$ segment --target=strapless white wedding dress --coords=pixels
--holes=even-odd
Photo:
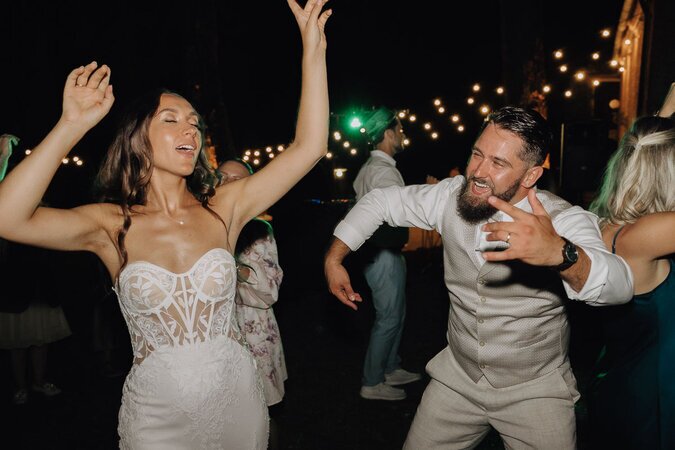
[[[149,262],[131,262],[121,272],[116,289],[122,311],[129,329],[134,355],[134,363],[125,381],[119,418],[120,447],[124,449],[266,449],[268,437],[268,415],[260,379],[257,375],[253,357],[247,349],[236,325],[235,313],[236,268],[233,256],[224,249],[217,248],[204,253],[188,272],[177,274]]]

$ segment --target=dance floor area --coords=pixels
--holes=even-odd
[[[280,261],[286,272],[278,303],[274,306],[279,324],[289,373],[285,399],[275,412],[279,429],[279,448],[305,450],[400,449],[429,378],[404,386],[408,396],[405,400],[392,402],[364,400],[359,395],[362,362],[373,317],[372,307],[368,301],[356,313],[342,305],[328,293],[323,278],[320,257],[330,235],[321,230],[315,230],[321,242],[313,242],[313,234],[292,235],[279,223],[278,234]],[[90,307],[84,298],[63,306],[73,330],[73,335],[52,345],[49,360],[49,378],[64,391],[51,399],[32,393],[27,404],[18,407],[12,404],[12,385],[8,351],[0,352],[2,366],[0,399],[3,422],[2,448],[11,449],[117,449],[117,416],[123,382],[131,360],[127,334],[122,324],[118,322],[111,368],[102,367],[92,341]],[[423,372],[426,363],[446,345],[448,302],[443,283],[441,249],[434,247],[405,252],[408,268],[406,325],[400,351],[404,369]],[[593,328],[584,324],[584,314],[570,310],[574,327],[571,350],[572,360],[582,393],[587,382],[588,371],[597,352],[591,336],[584,334]],[[579,449],[588,448],[583,396],[577,407]],[[492,431],[478,449],[503,449],[498,436]],[[115,298],[108,298],[107,320],[118,321]],[[298,249],[309,244],[317,248],[313,257]],[[363,279],[354,273],[354,286],[363,290]]]

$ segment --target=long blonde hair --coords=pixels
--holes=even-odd
[[[603,223],[609,223],[619,225],[635,222],[638,218],[651,213],[675,210],[675,123],[672,119],[648,116],[637,119],[623,137],[617,150],[610,159],[605,172],[599,194],[590,206],[590,210],[600,216]]]

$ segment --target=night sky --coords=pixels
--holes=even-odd
[[[94,6],[81,2],[18,2],[3,6],[3,54],[6,58],[0,85],[2,130],[22,137],[22,147],[34,147],[59,117],[63,82],[70,69],[95,59],[112,67],[116,103],[110,115],[73,151],[90,162],[85,169],[66,169],[86,186],[92,177],[99,158],[110,141],[117,117],[127,102],[145,90],[162,85],[192,97],[196,83],[211,97],[203,104],[221,104],[226,112],[229,141],[238,153],[248,148],[287,143],[292,139],[299,92],[300,35],[285,0],[266,0],[259,2],[185,2],[165,1],[113,2]],[[443,178],[452,165],[464,160],[481,118],[465,101],[474,83],[482,83],[482,100],[496,107],[507,101],[493,92],[511,74],[522,74],[522,63],[504,60],[506,43],[539,36],[549,68],[553,49],[564,48],[570,58],[587,59],[592,51],[601,50],[603,62],[610,58],[613,39],[601,41],[598,30],[607,27],[615,29],[623,1],[500,1],[446,2],[448,13],[438,11],[438,2],[388,2],[381,0],[333,0],[328,4],[335,11],[327,26],[329,79],[333,128],[339,117],[354,108],[368,108],[381,105],[412,110],[423,121],[432,121],[441,138],[433,142],[418,124],[403,124],[414,144],[398,158],[407,183],[421,183],[426,172]],[[466,117],[466,133],[457,133],[445,117],[436,114],[432,101],[440,97],[447,109]],[[341,154],[331,163],[350,167],[352,177],[367,152],[362,145],[356,158]],[[233,156],[230,148],[218,148],[219,159]],[[518,102],[518,93],[508,92],[508,102]],[[313,175],[315,179],[331,173],[325,169]],[[546,77],[555,84],[557,74]]]

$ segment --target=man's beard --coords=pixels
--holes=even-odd
[[[471,197],[469,183],[476,178],[472,176],[466,179],[458,197],[457,210],[460,216],[464,220],[470,224],[477,224],[486,220],[495,214],[498,210],[486,201],[475,197]],[[522,178],[514,182],[514,183],[501,193],[491,193],[496,197],[508,202],[514,197],[518,190],[522,180]],[[489,186],[494,189],[492,185]]]

